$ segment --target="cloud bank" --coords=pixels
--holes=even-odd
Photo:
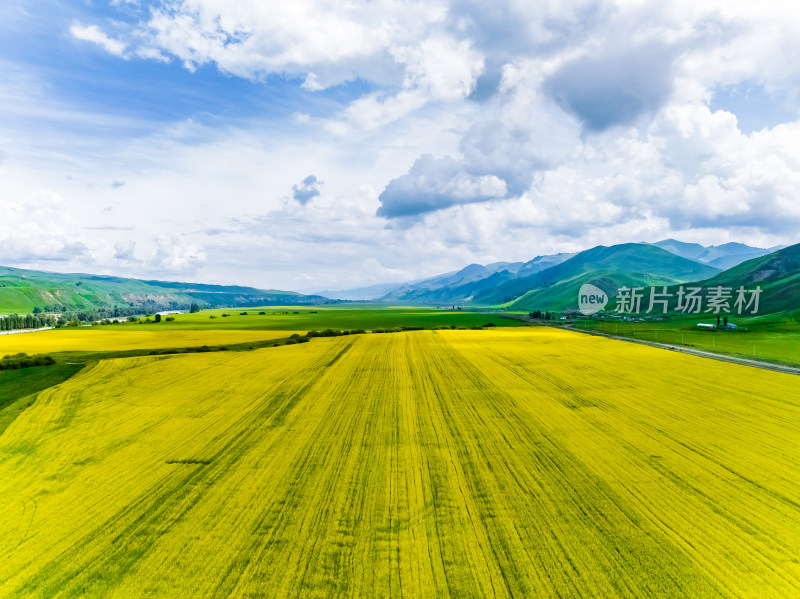
[[[354,285],[422,276],[476,261],[528,259],[536,254],[581,249],[593,244],[675,237],[711,244],[735,240],[763,246],[795,242],[800,225],[800,114],[800,63],[792,58],[800,51],[800,16],[788,2],[765,7],[738,1],[624,3],[598,0],[487,3],[468,0],[429,2],[378,1],[266,3],[255,0],[176,0],[147,3],[117,2],[105,13],[87,11],[65,16],[63,27],[81,60],[113,60],[128,90],[148,87],[141,74],[157,70],[206,85],[186,94],[187,118],[152,126],[149,133],[101,122],[86,104],[58,104],[48,93],[47,73],[7,69],[0,90],[17,122],[62,124],[56,135],[27,136],[10,120],[0,124],[5,169],[27,174],[16,199],[41,191],[63,197],[76,221],[96,228],[124,224],[135,229],[85,238],[54,221],[37,253],[25,248],[16,227],[6,226],[7,260],[58,255],[84,266],[124,264],[131,272],[158,271],[260,283],[249,275],[254,252],[271,257],[256,266],[273,285],[327,287],[345,278]],[[227,106],[209,90],[228,84],[271,99]],[[141,107],[141,114],[161,115],[167,96]],[[65,139],[68,154],[47,139]],[[47,224],[28,234],[42,237]]]

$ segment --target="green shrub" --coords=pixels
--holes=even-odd
[[[31,367],[53,365],[57,362],[50,356],[41,354],[30,356],[24,353],[19,353],[14,355],[7,355],[0,360],[0,370],[14,370]]]

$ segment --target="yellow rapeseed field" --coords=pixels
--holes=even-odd
[[[312,343],[246,352],[117,359],[97,363],[61,385],[43,392],[0,437],[0,597],[683,597],[800,598],[800,378],[551,328],[483,331],[429,331],[316,339]]]
[[[21,352],[32,354],[72,351],[121,351],[139,349],[177,348],[207,345],[218,345],[244,343],[288,337],[293,331],[199,330],[168,330],[163,326],[150,325],[152,330],[141,330],[126,326],[116,329],[111,326],[84,328],[70,328],[4,335],[0,335],[0,357]],[[149,325],[141,325],[144,329]]]

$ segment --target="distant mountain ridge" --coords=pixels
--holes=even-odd
[[[621,287],[675,286],[688,283],[705,286],[760,285],[764,291],[765,309],[779,311],[800,309],[800,244],[772,251],[734,243],[708,247],[674,240],[665,240],[655,243],[629,243],[610,246],[599,246],[574,254],[564,253],[537,257],[527,262],[497,262],[485,265],[471,264],[460,270],[409,283],[390,283],[329,293],[338,301],[369,300],[390,303],[415,303],[431,305],[506,306],[513,309],[567,312],[577,310],[578,289],[585,283],[593,283],[611,296]],[[29,313],[35,309],[57,311],[86,310],[115,307],[140,307],[143,312],[167,309],[186,309],[192,302],[204,307],[313,304],[332,302],[322,294],[305,295],[289,291],[263,290],[250,287],[169,282],[83,274],[61,274],[0,267],[0,314]],[[723,270],[714,265],[734,261],[737,265]]]
[[[739,243],[732,242],[716,246],[706,246],[696,243],[688,243],[670,239],[648,244],[658,247],[685,258],[697,261],[722,270],[726,270],[751,259],[769,254],[782,248],[784,246],[777,246],[770,248],[758,248]]]
[[[392,302],[439,303],[467,303],[474,297],[507,281],[531,275],[556,265],[574,256],[574,254],[561,253],[552,255],[539,256],[527,262],[498,262],[486,265],[472,264],[458,271],[403,285],[380,298],[381,301]]]
[[[471,264],[457,271],[453,271],[425,279],[421,279],[407,282],[380,284],[350,289],[317,291],[318,295],[343,300],[422,303],[453,302],[460,303],[487,285],[479,283],[495,275],[500,275],[487,284],[503,280],[508,277],[499,273],[507,272],[509,276],[522,276],[533,273],[559,263],[575,254],[563,253],[553,255],[539,256],[527,262],[496,262],[485,265]]]
[[[291,291],[265,290],[250,287],[144,280],[111,276],[84,274],[65,274],[4,267],[0,267],[0,314],[31,313],[36,309],[56,312],[75,311],[106,310],[114,307],[139,308],[144,312],[168,309],[188,309],[193,302],[203,307],[312,304],[328,301],[325,297],[299,294]]]
[[[619,287],[654,286],[663,286],[709,278],[719,273],[719,269],[685,258],[648,244],[627,243],[608,247],[600,246],[587,250],[558,265],[542,271],[532,276],[505,284],[489,293],[475,298],[478,303],[508,304],[511,308],[529,310],[572,311],[578,308],[578,291],[583,284],[592,283],[611,296]]]
[[[606,248],[601,246],[575,254],[567,253],[539,256],[528,262],[499,262],[485,265],[471,264],[459,270],[418,281],[395,285],[385,295],[368,298],[376,301],[448,305],[504,305],[524,309],[570,310],[577,308],[577,290],[583,282],[599,282],[610,290],[626,285],[631,286],[669,285],[710,278],[727,269],[751,259],[769,254],[779,248],[758,248],[738,243],[710,246],[667,239],[653,243],[620,244]]]
[[[385,302],[403,302],[446,305],[506,305],[522,309],[563,310],[577,308],[577,290],[583,282],[601,280],[606,287],[615,289],[624,284],[640,285],[644,284],[663,285],[711,277],[720,272],[717,268],[683,257],[654,245],[630,243],[608,247],[600,246],[575,254],[567,253],[539,256],[527,262],[500,262],[487,265],[472,264],[458,271],[399,286],[379,299]],[[698,255],[708,249],[698,245]]]

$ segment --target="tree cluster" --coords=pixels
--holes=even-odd
[[[550,320],[555,319],[555,315],[549,312],[542,312],[541,310],[537,310],[529,313],[529,318],[534,319],[546,320]]]
[[[315,330],[307,332],[306,337],[312,338],[313,337],[331,337],[347,335],[354,334],[363,334],[367,332],[363,329],[343,330],[334,330],[330,328],[320,332]]]
[[[52,357],[47,355],[38,355],[30,356],[24,353],[20,353],[13,355],[7,355],[0,359],[0,370],[14,370],[31,367],[38,366],[52,365],[56,363]]]
[[[7,331],[42,328],[50,326],[56,326],[57,322],[54,317],[42,315],[38,314],[21,315],[15,314],[8,316],[0,317],[0,331]]]

